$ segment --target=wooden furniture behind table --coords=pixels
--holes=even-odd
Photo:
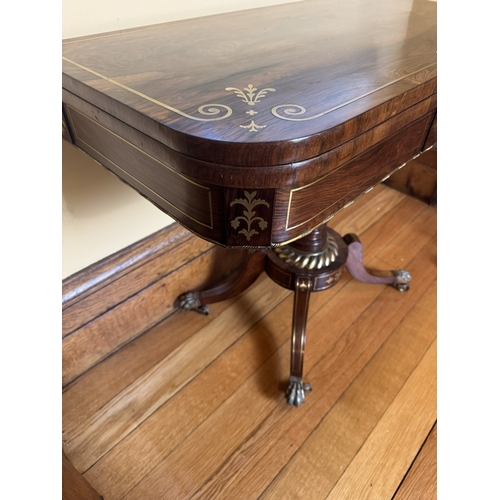
[[[342,2],[329,0],[312,0],[68,40],[63,43],[63,134],[165,212],[200,237],[224,246],[249,248],[247,263],[228,282],[209,290],[185,293],[178,299],[181,307],[207,313],[206,305],[243,292],[264,269],[273,280],[295,292],[288,402],[299,406],[310,388],[302,379],[307,312],[310,293],[334,286],[345,267],[356,278],[369,283],[387,283],[406,291],[411,278],[405,270],[377,272],[363,268],[362,247],[355,234],[342,237],[326,227],[326,221],[436,142],[436,4],[427,0]]]

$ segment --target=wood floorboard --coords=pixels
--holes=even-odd
[[[91,465],[178,391],[242,335],[263,315],[271,309],[288,294],[287,290],[281,289],[269,280],[261,279],[259,285],[250,290],[215,320],[199,331],[168,356],[137,379],[78,428],[66,434],[64,443],[66,453],[78,470],[87,470]]]
[[[388,499],[392,497],[428,434],[436,418],[436,384],[436,351],[434,342],[411,375],[390,406],[379,421],[328,496],[327,500],[342,498]],[[417,406],[421,411],[415,412]]]
[[[411,500],[415,499],[422,500],[436,500],[437,496],[437,424],[435,424],[415,460],[412,466],[393,499],[394,500]]]
[[[110,498],[119,498],[120,493],[125,493],[141,479],[153,465],[158,463],[183,439],[258,369],[279,347],[288,342],[291,328],[291,315],[293,298],[291,294],[275,308],[275,310],[260,321],[184,389],[161,408],[133,433],[123,440],[88,472],[87,476],[102,486],[103,490],[109,491]],[[316,294],[311,298],[310,317],[331,297],[342,289],[344,283],[340,283],[323,294]],[[109,470],[126,470],[126,475],[106,478]],[[142,454],[138,457],[133,452],[142,444]],[[274,381],[278,380],[275,374]]]
[[[345,272],[337,286],[311,296],[305,357],[305,377],[314,387],[301,408],[287,406],[282,389],[288,377],[293,294],[263,276],[239,298],[213,305],[210,317],[183,312],[175,313],[89,370],[66,387],[63,396],[63,449],[75,467],[105,500],[262,499],[302,499],[311,500],[364,498],[404,500],[421,491],[432,498],[432,429],[436,421],[435,380],[436,298],[436,209],[384,186],[379,186],[328,223],[342,234],[356,232],[364,245],[364,263],[371,268],[405,268],[414,276],[408,293],[400,293],[391,287],[360,284]]]
[[[211,322],[236,301],[234,299],[211,305],[211,312],[210,317],[197,314],[174,314],[119,350],[65,388],[62,398],[63,404],[63,431],[65,435],[90,418],[97,411],[138,378],[181,345],[203,327]]]
[[[380,314],[382,304],[387,301],[388,292],[394,291],[386,288],[357,317],[337,339],[335,334],[323,337],[320,342],[316,337],[316,346],[322,350],[318,361],[312,353],[310,358],[314,366],[306,372],[314,391],[308,395],[308,404],[298,411],[283,404],[278,404],[246,441],[239,446],[217,474],[211,478],[195,498],[236,498],[239,494],[244,498],[257,498],[266,486],[280,470],[336,401],[367,362],[385,341],[388,335],[400,322],[409,309],[411,302],[406,299],[385,314]],[[312,334],[327,331],[332,316],[328,317],[323,317],[319,325],[313,320],[311,324]],[[413,300],[417,299],[417,294],[413,293]],[[430,284],[427,278],[425,288]]]
[[[298,499],[305,498],[309,500],[324,499],[331,490],[406,380],[436,335],[436,289],[434,281],[419,301],[398,326],[394,332],[356,378],[292,458],[280,472],[262,496],[260,500],[277,499]]]

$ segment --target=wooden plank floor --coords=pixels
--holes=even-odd
[[[359,284],[345,272],[340,282],[329,290],[311,295],[305,362],[305,378],[314,388],[299,409],[286,405],[283,390],[288,376],[292,295],[264,275],[239,298],[214,305],[206,318],[193,312],[178,311],[74,381],[63,391],[63,449],[73,464],[105,500],[188,499],[330,499],[436,499],[436,209],[384,186],[379,186],[329,221],[338,233],[356,232],[364,245],[364,259],[369,268],[406,269],[414,276],[408,293],[400,293],[391,287]],[[165,354],[160,361],[150,353],[160,350]]]

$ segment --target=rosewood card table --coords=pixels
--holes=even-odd
[[[178,300],[181,307],[207,313],[206,305],[242,293],[264,269],[271,279],[294,292],[290,380],[287,392],[288,402],[299,407],[310,387],[302,378],[307,312],[310,293],[334,286],[345,267],[355,278],[368,283],[387,283],[405,291],[411,278],[406,271],[369,271],[362,264],[362,247],[355,235],[341,236],[326,227],[326,221],[436,142],[436,3],[428,0],[308,0],[299,2],[67,40],[63,42],[63,135],[196,235],[223,246],[248,248],[248,260],[241,270],[216,288],[182,295]]]

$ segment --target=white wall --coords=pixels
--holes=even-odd
[[[63,234],[62,243],[63,265],[62,275],[66,277],[152,233],[172,223],[172,219],[158,209],[84,152],[66,141],[62,141],[62,220]]]
[[[174,221],[155,207],[80,150],[63,141],[62,156],[63,186],[63,278],[68,276],[172,223]],[[213,14],[291,2],[287,0],[162,0],[133,0],[63,0],[62,30],[63,38],[68,38]]]
[[[298,0],[161,0],[103,0],[63,0],[63,38],[67,38],[146,25],[215,14],[294,2]]]

